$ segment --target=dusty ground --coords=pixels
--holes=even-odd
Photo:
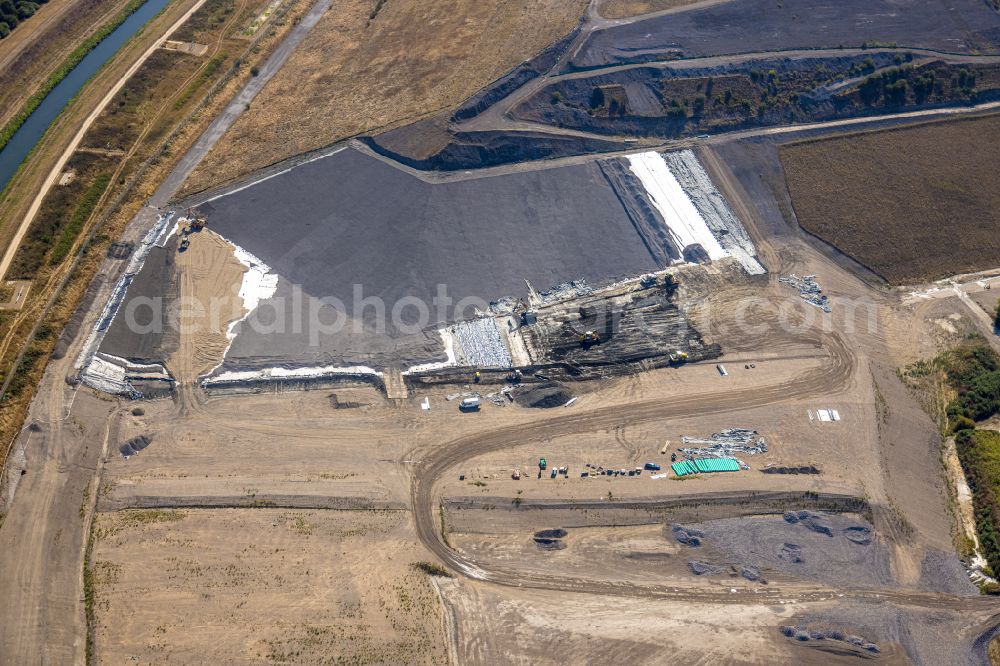
[[[832,654],[785,639],[777,628],[796,623],[801,607],[794,602],[769,606],[745,604],[714,605],[709,603],[681,604],[655,600],[617,599],[612,607],[599,595],[573,594],[571,604],[566,594],[529,590],[509,590],[501,594],[489,586],[463,580],[440,583],[449,610],[458,663],[479,664],[508,663],[522,664],[607,663],[623,660],[638,664],[744,664],[777,663],[822,664],[856,663],[858,657]],[[879,643],[882,652],[874,663],[910,663],[898,644],[889,641]],[[818,626],[828,629],[838,627],[830,621]]]
[[[187,185],[187,191],[197,191],[293,155],[332,143],[348,136],[416,118],[456,104],[573,29],[587,4],[584,0],[519,0],[501,5],[455,0],[429,3],[416,0],[389,0],[372,19],[372,2],[365,0],[350,0],[329,11],[287,64],[201,165]]]
[[[94,554],[95,602],[100,620],[96,629],[96,664],[137,663],[180,664],[193,662],[322,664],[335,655],[338,663],[445,664],[439,600],[426,574],[411,567],[421,556],[405,512],[250,510],[134,511],[99,515],[95,527],[97,545]]]
[[[1000,302],[1000,293],[993,289],[988,290],[981,290],[970,293],[970,298],[986,312],[990,315],[994,315]]]
[[[577,403],[547,411],[487,404],[479,414],[460,414],[444,386],[391,402],[371,387],[236,396],[206,395],[183,384],[176,399],[119,404],[66,385],[67,362],[55,363],[33,412],[41,430],[27,430],[22,489],[0,529],[1,587],[10,602],[0,607],[0,646],[4,654],[29,655],[40,644],[51,662],[79,659],[85,634],[78,571],[92,496],[97,510],[93,559],[96,655],[105,662],[277,661],[310,663],[337,657],[358,661],[410,662],[416,652],[428,662],[480,663],[664,663],[836,663],[857,658],[850,648],[788,640],[778,629],[787,623],[855,633],[878,644],[883,663],[976,663],[975,640],[996,608],[965,590],[952,548],[936,428],[894,376],[897,359],[917,356],[962,324],[951,316],[967,306],[956,299],[903,307],[895,294],[873,289],[798,231],[779,176],[781,165],[719,160],[708,148],[706,165],[751,231],[771,272],[770,282],[719,290],[692,307],[691,316],[710,339],[724,345],[729,376],[723,378],[711,363],[572,384]],[[571,531],[566,551],[539,552],[526,532],[503,531],[501,511],[442,537],[450,518],[438,511],[441,496],[590,500],[775,489],[856,494],[871,502],[871,515],[844,518],[874,526],[872,545],[835,544],[770,519],[727,519],[703,526],[712,541],[703,551],[728,562],[759,556],[772,567],[768,584],[727,576],[697,578],[676,561],[658,566],[683,552],[655,525]],[[750,425],[769,438],[773,449],[747,471],[690,479],[580,479],[584,462],[621,467],[668,459],[662,444],[685,434],[704,435],[731,425]],[[190,256],[177,259],[188,293],[223,296],[236,281],[239,269],[203,237]],[[832,300],[834,314],[825,317],[776,280],[779,272],[815,273]],[[220,327],[208,342],[182,333],[180,366],[189,378],[216,353]],[[571,469],[570,479],[509,479],[510,468],[531,470],[540,454]],[[814,570],[791,575],[772,557],[794,537]],[[423,559],[443,562],[457,573],[454,579],[429,581],[409,564]],[[764,476],[759,465],[815,464],[822,475]],[[121,443],[139,434],[151,437],[150,446],[127,460],[116,454]],[[809,420],[808,410],[836,407],[844,420],[828,425]],[[290,71],[302,77],[301,52],[265,95],[273,95]],[[228,144],[233,151],[270,146],[266,135],[260,143]],[[396,7],[390,0],[373,19],[373,30]],[[435,582],[445,597],[443,621],[432,593]],[[334,101],[314,111],[337,119]],[[304,51],[319,60],[315,42]],[[341,20],[335,7],[324,22]],[[101,483],[87,486],[97,468]]]
[[[910,283],[996,267],[1000,259],[1000,237],[996,232],[996,221],[1000,215],[1000,195],[992,185],[992,174],[1000,168],[1000,156],[991,148],[1000,133],[1000,115],[985,118],[955,121],[912,128],[788,145],[780,151],[798,222],[805,228],[866,266],[892,284]]]
[[[723,343],[729,377],[721,377],[712,363],[645,372],[635,376],[569,385],[578,400],[572,407],[543,410],[487,404],[479,414],[463,415],[445,398],[455,387],[417,390],[408,400],[391,403],[373,388],[344,386],[333,391],[207,397],[183,389],[177,401],[146,401],[142,415],[123,414],[105,466],[98,525],[125,520],[131,507],[190,512],[181,520],[130,527],[136,538],[100,539],[96,568],[110,593],[98,607],[98,653],[153,655],[157,645],[213,650],[208,637],[185,627],[207,624],[260,603],[256,592],[234,585],[177,613],[171,604],[142,605],[142,627],[165,627],[162,639],[150,630],[131,643],[111,634],[112,618],[131,613],[132,596],[162,594],[170,600],[200,593],[199,582],[225,580],[228,573],[178,572],[195,542],[207,549],[210,566],[261,579],[272,573],[304,586],[305,569],[339,575],[304,548],[301,564],[267,558],[249,565],[239,552],[250,545],[215,516],[239,516],[234,529],[299,538],[295,525],[314,524],[318,536],[339,507],[397,511],[412,506],[411,481],[454,442],[469,441],[445,467],[438,490],[445,497],[497,497],[507,501],[628,499],[732,491],[786,490],[847,493],[868,499],[876,538],[869,547],[845,542],[824,549],[825,539],[774,519],[713,521],[703,527],[718,543],[701,551],[719,562],[764,565],[768,585],[689,573],[686,553],[663,535],[661,526],[571,529],[566,551],[541,552],[530,539],[531,529],[510,522],[498,511],[445,517],[450,546],[467,561],[517,580],[551,580],[570,575],[601,585],[672,585],[690,595],[726,593],[730,586],[771,599],[768,604],[718,607],[643,599],[615,599],[613,612],[600,594],[577,595],[570,609],[562,593],[497,587],[465,579],[440,581],[447,604],[446,634],[435,636],[435,650],[451,649],[460,663],[564,661],[570,653],[597,664],[609,654],[633,654],[640,663],[662,661],[663,649],[734,663],[758,663],[778,655],[806,663],[827,663],[846,656],[787,640],[777,629],[804,616],[813,625],[856,633],[877,642],[887,663],[927,658],[959,634],[966,645],[982,616],[976,613],[933,620],[887,603],[861,608],[811,591],[802,602],[786,599],[817,585],[887,585],[899,594],[969,594],[953,550],[935,427],[893,375],[896,359],[917,357],[965,329],[958,298],[902,305],[823,256],[776,213],[781,204],[761,198],[735,206],[755,234],[768,229],[770,239],[760,242],[761,257],[786,272],[815,273],[836,306],[827,318],[780,283],[718,290],[689,313],[711,341]],[[749,459],[751,471],[697,477],[687,481],[649,478],[581,479],[585,462],[620,468],[670,460],[661,448],[686,434],[702,436],[729,426],[751,426],[768,438],[772,451]],[[321,629],[300,641],[301,606],[288,601],[273,624],[255,625],[257,616],[222,634],[226,650],[254,659],[265,650],[301,651],[306,662],[325,641]],[[810,568],[789,570],[774,552],[777,542],[798,544]],[[333,543],[348,563],[362,562],[373,541],[366,537]],[[570,468],[569,479],[533,478],[539,455]],[[118,444],[141,433],[153,438],[149,447],[127,461],[114,453]],[[417,559],[430,559],[406,520],[392,530]],[[817,465],[820,475],[764,475],[759,469],[769,465]],[[714,174],[727,196],[754,183],[730,174]],[[164,565],[131,567],[129,553],[151,550]],[[374,560],[378,581],[404,574],[394,561]],[[843,420],[826,424],[808,418],[817,408],[838,408]],[[900,618],[929,626],[918,639],[898,630]],[[731,395],[751,403],[760,395],[774,393],[774,400],[761,407],[742,407]],[[367,589],[361,605],[375,609],[381,597]],[[320,585],[305,598],[342,593]],[[635,625],[663,627],[649,636],[635,634]],[[329,394],[357,407],[335,410]],[[825,331],[847,341],[838,346],[817,331]],[[720,635],[718,613],[726,613],[728,629]],[[499,446],[477,448],[497,432]],[[518,482],[509,478],[514,467],[529,475]],[[685,414],[682,405],[707,395]],[[287,517],[271,528],[272,515]]]
[[[235,259],[231,245],[214,233],[207,231],[191,235],[191,244],[185,252],[179,253],[177,260],[180,304],[176,323],[180,330],[187,329],[191,332],[180,337],[181,345],[167,360],[166,365],[178,381],[187,383],[208,372],[222,361],[229,342],[226,333],[231,322],[243,316],[246,312],[239,294],[243,274],[247,269]]]

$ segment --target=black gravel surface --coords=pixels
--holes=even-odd
[[[1000,42],[1000,14],[983,0],[757,0],[734,0],[702,9],[657,17],[595,32],[569,63],[570,68],[585,69],[606,65],[667,59],[795,49],[853,47],[894,44],[903,47],[918,47],[954,53],[996,53]]]
[[[593,284],[660,268],[596,164],[577,165],[435,184],[431,184],[368,155],[349,149],[286,172],[202,206],[212,229],[259,257],[274,270],[315,298],[335,297],[344,301],[348,313],[372,323],[377,315],[375,307],[355,308],[355,291],[382,299],[387,313],[404,297],[428,305],[427,324],[455,319],[454,308],[439,309],[432,302],[442,284],[454,304],[468,297],[486,301],[526,294],[525,278],[538,290],[572,279],[586,279]],[[407,324],[419,320],[419,305],[400,308],[401,319]]]

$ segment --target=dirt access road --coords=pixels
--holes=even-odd
[[[818,370],[805,373],[791,381],[737,390],[701,393],[674,398],[667,403],[661,400],[649,400],[629,405],[603,408],[551,418],[544,421],[456,439],[419,454],[420,464],[414,473],[411,498],[418,535],[426,547],[452,568],[473,579],[501,585],[559,591],[600,593],[615,596],[662,598],[723,603],[746,603],[749,596],[761,603],[764,599],[778,600],[792,594],[801,601],[830,599],[835,594],[864,598],[876,594],[881,598],[929,608],[982,609],[997,606],[992,599],[917,592],[894,592],[881,589],[850,589],[834,590],[826,586],[797,585],[757,589],[744,589],[736,593],[695,583],[690,586],[648,586],[619,582],[605,583],[553,575],[535,576],[516,571],[484,570],[445,544],[440,535],[440,523],[436,514],[435,484],[450,470],[470,458],[509,447],[512,441],[543,441],[548,438],[569,433],[605,430],[624,422],[632,425],[709,413],[716,415],[786,402],[797,397],[829,395],[845,388],[855,370],[855,355],[839,336],[832,334],[818,340],[828,354],[826,363]]]
[[[560,128],[545,124],[513,119],[510,114],[518,105],[536,95],[545,88],[562,80],[588,78],[633,69],[661,68],[665,69],[715,67],[768,58],[826,57],[833,58],[865,54],[867,50],[856,48],[767,51],[758,51],[736,54],[687,58],[677,61],[659,61],[603,66],[577,71],[564,72],[567,63],[573,60],[594,33],[608,28],[639,23],[661,16],[692,11],[720,4],[718,0],[686,4],[652,13],[608,20],[600,15],[601,0],[592,0],[578,34],[562,55],[548,71],[517,88],[472,118],[453,123],[455,131],[537,131],[566,136],[583,137],[598,140],[608,140],[606,135]],[[1000,56],[985,56],[941,53],[930,49],[885,47],[878,50],[915,56],[919,59],[933,59],[956,63],[994,63],[1000,60]],[[913,118],[944,113],[964,112],[966,109],[935,109],[881,117],[880,119],[899,118]],[[877,120],[871,118],[854,118],[839,121],[843,126]],[[656,144],[660,147],[675,147],[676,140]],[[809,129],[813,126],[802,126],[798,129]],[[745,137],[753,134],[736,133]]]
[[[97,473],[108,443],[115,439],[117,421],[110,416],[122,407],[115,399],[68,387],[65,381],[89,331],[108,296],[118,265],[107,260],[100,273],[110,278],[98,295],[75,341],[63,358],[50,362],[30,409],[25,428],[13,444],[2,486],[5,517],[0,529],[0,558],[5,564],[0,571],[0,652],[9,663],[83,663],[86,637],[83,601],[82,561],[97,490]],[[307,18],[300,22],[263,67],[247,87],[257,92],[315,21]],[[138,240],[151,222],[150,210],[145,207],[130,225],[124,240]],[[165,202],[172,193],[169,183],[179,185],[183,178],[173,178],[156,192]],[[309,13],[315,20],[329,5],[329,0],[321,0]],[[203,155],[214,142],[206,139],[195,145],[191,152]],[[218,137],[223,132],[213,123],[206,135]],[[183,161],[176,169],[186,175],[192,163]],[[255,92],[245,99],[245,91],[238,98],[244,108]],[[230,114],[242,109],[226,107]],[[37,430],[27,424],[37,424]]]

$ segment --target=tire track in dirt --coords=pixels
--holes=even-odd
[[[779,603],[792,599],[800,602],[835,599],[838,595],[886,600],[928,608],[981,609],[997,602],[981,597],[962,597],[939,593],[860,588],[835,590],[825,586],[807,583],[786,585],[776,588],[733,591],[699,583],[680,583],[672,585],[640,585],[629,582],[596,581],[556,575],[541,576],[501,569],[483,570],[469,559],[454,551],[442,541],[434,494],[436,484],[449,469],[464,461],[508,447],[512,441],[532,441],[575,432],[616,429],[625,418],[631,424],[766,406],[819,394],[827,394],[847,388],[851,383],[856,363],[854,353],[840,336],[832,333],[817,335],[828,355],[828,362],[787,382],[760,387],[686,395],[669,401],[649,400],[626,406],[605,407],[452,440],[432,450],[423,452],[411,483],[411,502],[417,535],[426,548],[448,566],[467,577],[504,586],[571,592],[719,603],[746,603],[749,596],[757,603]],[[802,341],[812,342],[816,335],[805,334]]]

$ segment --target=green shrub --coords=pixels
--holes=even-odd
[[[84,193],[68,223],[62,229],[54,246],[48,262],[53,265],[58,264],[67,256],[77,237],[92,213],[94,208],[110,182],[112,174],[104,173],[97,176],[93,182]]]
[[[413,564],[414,568],[427,574],[433,576],[451,578],[452,574],[445,568],[435,563],[422,561]]]

